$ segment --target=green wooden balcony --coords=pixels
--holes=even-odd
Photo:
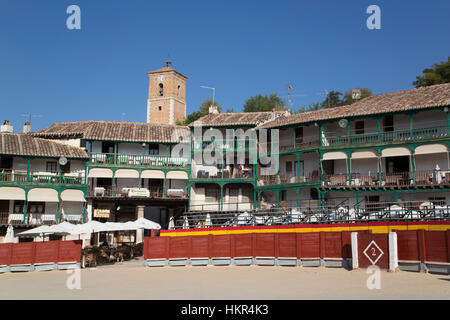
[[[328,137],[322,138],[322,146],[337,146],[348,145],[371,144],[399,142],[405,142],[435,139],[449,137],[449,129],[444,126],[440,127],[436,127],[424,128],[409,130],[395,131],[378,133],[354,135]]]
[[[175,157],[156,155],[144,155],[122,154],[100,153],[91,153],[90,158],[90,164],[110,166],[135,166],[158,167],[187,167],[189,163],[188,159],[180,157]]]
[[[239,140],[225,140],[203,141],[193,141],[192,146],[194,152],[206,150],[209,151],[215,150],[225,152],[235,151],[252,152],[256,152],[256,141],[243,140]]]
[[[53,185],[57,184],[80,185],[84,185],[84,177],[80,176],[65,176],[53,175],[35,174],[31,173],[28,178],[26,174],[10,172],[2,172],[0,175],[0,184],[14,184],[18,185],[25,184],[36,184]]]

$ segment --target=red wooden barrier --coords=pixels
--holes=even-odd
[[[11,260],[13,243],[6,243],[4,244],[0,244],[0,265],[9,265],[11,264]]]
[[[190,251],[189,244],[189,236],[184,236],[180,237],[171,237],[169,241],[169,258],[189,258]]]
[[[366,268],[374,264],[368,258],[364,253],[364,251],[375,261],[377,266],[383,269],[389,269],[389,253],[388,238],[388,234],[381,234],[359,233],[358,236],[358,259],[360,268]],[[383,253],[377,261],[377,257],[380,256],[379,251],[372,243],[373,240]]]
[[[168,259],[169,257],[169,242],[170,238],[164,237],[146,237],[144,240],[144,258],[147,259]]]
[[[298,252],[298,258],[319,258],[320,256],[320,247],[319,243],[320,239],[319,236],[319,232],[316,232],[312,233],[302,233],[298,234],[298,238],[296,239],[300,242],[297,244]]]
[[[273,233],[263,233],[261,234],[255,234],[255,245],[254,252],[255,256],[253,257],[275,257],[276,253],[275,246],[275,234]]]
[[[297,240],[296,233],[280,233],[279,235],[278,233],[277,246],[277,252],[278,250],[276,257],[297,257]]]
[[[236,235],[232,235],[232,247],[233,251],[232,253],[232,257],[252,257],[253,255],[253,234],[234,234]]]
[[[60,243],[63,241],[50,241],[48,242],[36,242],[35,255],[34,263],[57,263],[58,261],[58,255]]]
[[[210,236],[207,235],[203,236],[195,236],[190,238],[190,258],[203,258],[210,257],[209,248],[209,237]]]
[[[398,255],[398,260],[420,261],[419,243],[418,238],[418,230],[396,230],[397,235]]]
[[[448,253],[447,246],[446,231],[429,231],[425,233],[425,253],[426,261],[437,262],[448,262]]]
[[[71,262],[75,261],[79,263],[80,261],[81,263],[81,251],[82,241],[80,240],[74,240],[70,241],[58,241],[59,243],[58,258],[58,263],[63,262]]]
[[[323,257],[322,255],[321,258],[343,258],[343,254],[342,233],[340,232],[322,232],[321,245],[324,249]],[[322,245],[322,241],[323,239],[324,243]]]
[[[20,264],[33,264],[34,262],[35,246],[36,242],[29,242],[25,243],[14,243],[12,249],[11,261],[11,265]]]
[[[351,243],[351,232],[347,231],[343,231],[341,234],[342,254],[342,258],[344,259],[348,259],[352,258]]]
[[[215,235],[210,237],[210,241],[211,247],[210,245],[211,258],[218,257],[231,257],[231,235]]]

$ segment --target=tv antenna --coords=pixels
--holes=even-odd
[[[39,114],[34,114],[28,113],[26,114],[21,114],[22,117],[25,117],[31,124],[31,119],[34,118],[42,118],[43,116]]]

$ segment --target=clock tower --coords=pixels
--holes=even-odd
[[[179,121],[183,121],[186,116],[186,83],[187,77],[172,68],[168,57],[165,67],[154,71],[148,72],[149,78],[149,93],[147,103],[147,123],[166,124],[175,125]]]

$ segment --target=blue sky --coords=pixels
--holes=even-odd
[[[371,88],[375,94],[412,88],[412,83],[423,69],[446,59],[450,54],[450,1],[401,1],[397,0],[383,1],[298,1],[229,0],[225,1],[200,0],[184,1],[126,1],[74,0],[68,1],[0,0],[0,120],[10,119],[16,131],[21,131],[25,119],[22,114],[29,113],[43,115],[32,119],[33,130],[38,130],[58,121],[105,120],[145,121],[148,84],[147,72],[162,67],[169,53],[172,59],[174,68],[189,77],[187,85],[187,113],[195,111],[203,100],[211,96],[211,91],[199,87],[202,85],[216,87],[216,98],[225,109],[241,110],[247,98],[253,95],[275,93],[285,97],[287,83],[294,86],[293,108],[298,108],[324,98],[320,93],[325,89],[343,91],[358,86]],[[66,7],[76,3],[81,9],[81,30],[67,30],[66,25]],[[366,7],[376,3],[381,9],[381,30],[369,30],[366,26]]]

